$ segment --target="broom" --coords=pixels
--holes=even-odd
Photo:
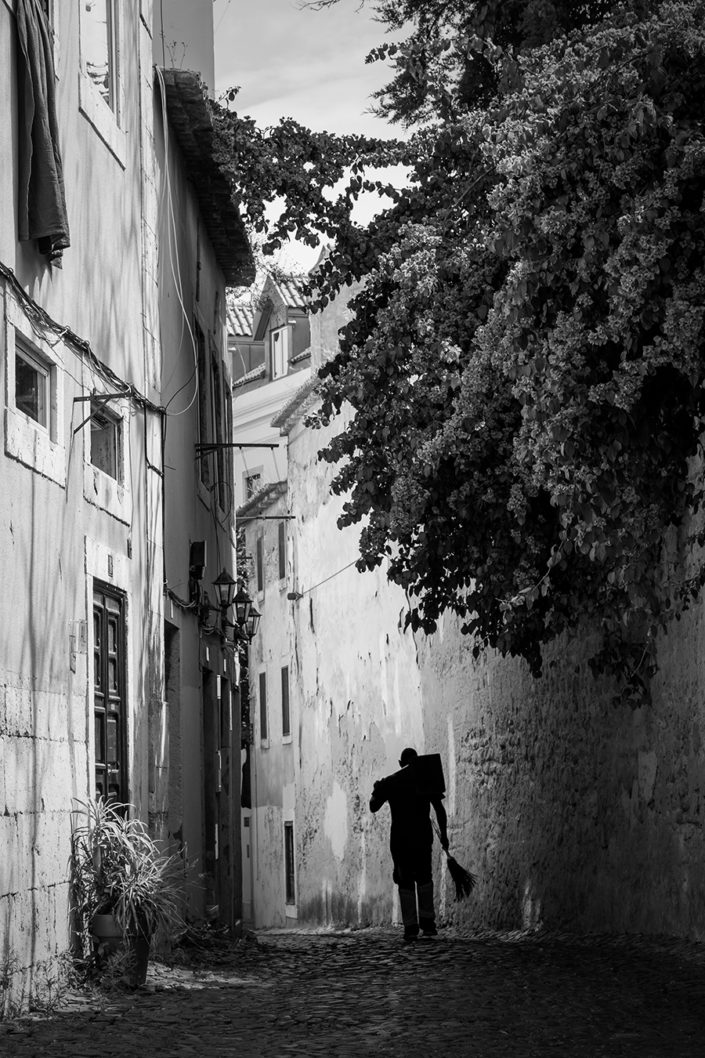
[[[459,902],[471,895],[473,889],[476,883],[476,876],[460,865],[456,859],[450,855],[448,851],[444,849],[447,860],[447,866],[452,880],[455,886],[455,901]],[[440,832],[436,823],[432,820],[433,825],[440,842]]]

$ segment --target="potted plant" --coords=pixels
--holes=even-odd
[[[144,983],[152,938],[161,929],[171,936],[183,928],[180,883],[183,879],[183,861],[181,855],[165,853],[149,834],[143,822],[129,814],[133,806],[99,799],[80,802],[72,832],[72,871],[73,905],[84,941],[90,943],[98,954],[121,947],[129,953],[132,971],[130,984]]]

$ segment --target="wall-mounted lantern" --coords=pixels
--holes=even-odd
[[[253,607],[251,598],[247,592],[242,581],[237,582],[225,568],[212,583],[215,594],[214,605],[202,587],[201,582],[205,568],[205,545],[199,542],[191,545],[189,580],[190,608],[196,611],[200,625],[209,633],[220,633],[226,643],[234,646],[239,642],[250,642],[256,633],[260,616]]]

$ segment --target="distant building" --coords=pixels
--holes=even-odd
[[[304,278],[269,274],[255,306],[228,303],[228,346],[232,364],[234,411],[236,441],[246,444],[274,446],[235,449],[235,501],[238,508],[265,486],[286,478],[286,450],[276,429],[271,426],[272,419],[310,375],[310,325],[303,292]]]

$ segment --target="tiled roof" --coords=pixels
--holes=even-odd
[[[241,387],[250,382],[256,380],[265,376],[265,365],[263,364],[255,368],[233,383],[232,388],[234,390]]]
[[[272,279],[276,284],[287,307],[305,310],[307,306],[304,294],[304,287],[307,281],[307,277],[288,275],[278,275]]]
[[[253,332],[253,323],[254,313],[251,303],[232,303],[229,298],[226,307],[227,326],[228,334],[233,336],[242,337],[251,337]]]
[[[309,345],[308,347],[296,355],[290,358],[290,364],[295,364],[304,360],[311,357],[311,348]]]
[[[249,285],[255,277],[255,267],[245,229],[227,177],[214,159],[214,123],[199,75],[191,71],[164,67],[159,70],[164,83],[165,101],[169,124],[180,147],[187,174],[191,181],[216,258],[223,272],[226,284],[230,286]]]
[[[297,390],[272,420],[271,425],[280,429],[281,433],[288,434],[292,422],[298,417],[302,408],[307,408],[314,403],[318,397],[319,381],[318,377],[314,375],[309,377]]]

